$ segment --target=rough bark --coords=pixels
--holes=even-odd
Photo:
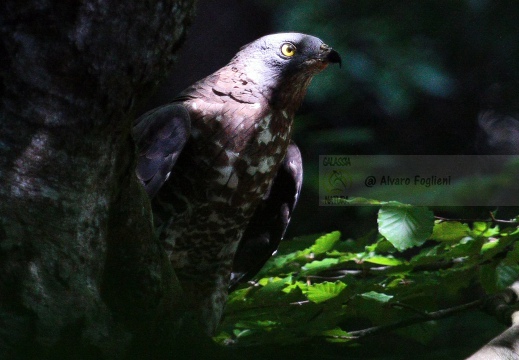
[[[4,0],[0,5],[0,179],[0,358],[137,358],[143,353],[167,351],[180,321],[179,294],[170,265],[153,235],[148,199],[134,176],[134,149],[130,131],[135,105],[165,74],[172,64],[190,21],[195,0],[70,0]]]

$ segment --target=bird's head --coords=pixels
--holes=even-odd
[[[302,72],[314,74],[323,70],[330,63],[337,63],[341,66],[341,58],[338,52],[334,50],[317,37],[299,33],[278,33],[262,37],[242,47],[235,58],[243,62],[252,67],[256,66],[260,70],[275,76],[290,75],[291,73]]]
[[[288,96],[300,103],[310,81],[313,76],[326,68],[328,64],[333,63],[341,64],[341,58],[338,52],[334,50],[317,37],[299,33],[278,33],[262,37],[242,47],[231,63],[236,62],[245,65],[248,77],[255,83],[273,90],[274,95],[281,90]]]

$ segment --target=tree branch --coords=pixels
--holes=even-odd
[[[348,332],[348,336],[343,338],[356,339],[368,336],[372,336],[380,333],[384,333],[405,327],[416,324],[446,318],[452,316],[461,312],[481,307],[483,300],[478,300],[465,304],[446,309],[444,309],[429,313],[421,313],[420,315],[389,324],[377,326],[360,330]]]
[[[497,224],[509,224],[513,225],[515,224],[519,224],[519,221],[515,220],[510,220],[496,219],[493,213],[491,211],[488,219],[481,219],[459,218],[448,218],[437,216],[433,217],[437,220],[448,222],[464,222],[468,223],[479,222],[491,222]]]

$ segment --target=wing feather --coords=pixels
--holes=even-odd
[[[136,175],[145,188],[150,198],[154,197],[164,183],[168,178],[171,171],[177,159],[185,145],[190,135],[191,126],[189,114],[185,107],[180,104],[172,104],[160,107],[142,115],[136,122],[133,129],[133,134],[138,150],[138,158],[136,170]]]

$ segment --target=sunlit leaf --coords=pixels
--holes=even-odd
[[[474,234],[474,236],[482,236],[487,237],[494,236],[499,234],[499,226],[491,226],[491,222],[474,222],[472,226],[472,234]]]
[[[309,251],[315,254],[322,254],[332,249],[335,243],[340,240],[341,233],[339,231],[335,231],[328,234],[322,236],[316,240],[314,245],[310,247]]]
[[[494,240],[492,241],[488,241],[485,243],[483,245],[481,249],[481,253],[484,253],[491,250],[495,249],[499,247],[499,240]]]
[[[379,232],[400,251],[423,244],[432,233],[434,222],[434,216],[432,212],[426,208],[422,207],[404,206],[384,206],[379,210],[378,219]]]
[[[346,288],[346,284],[339,282],[325,282],[312,285],[307,287],[308,288],[302,292],[307,296],[307,298],[311,301],[315,303],[320,303],[328,300],[333,298],[337,296]]]
[[[346,342],[351,340],[349,337],[349,333],[339,328],[333,328],[335,329],[326,330],[321,333],[323,336],[327,337],[326,341],[333,342]]]
[[[362,259],[366,262],[368,262],[380,265],[395,266],[400,265],[404,263],[403,261],[392,257],[377,256],[373,256],[368,258]]]
[[[291,284],[282,289],[283,292],[288,294],[289,293],[296,289],[304,289],[306,288],[306,284],[300,281],[298,281],[293,284]]]
[[[270,284],[276,283],[283,280],[282,278],[278,277],[271,277],[267,278],[263,278],[258,281],[258,284],[263,285],[261,286],[266,286]]]
[[[321,260],[317,260],[306,264],[302,269],[303,271],[304,269],[307,274],[310,273],[314,273],[325,270],[338,263],[340,259],[334,258],[328,258]]]
[[[470,231],[469,225],[458,222],[445,221],[434,224],[433,232],[430,239],[441,241],[456,241],[468,235]]]

